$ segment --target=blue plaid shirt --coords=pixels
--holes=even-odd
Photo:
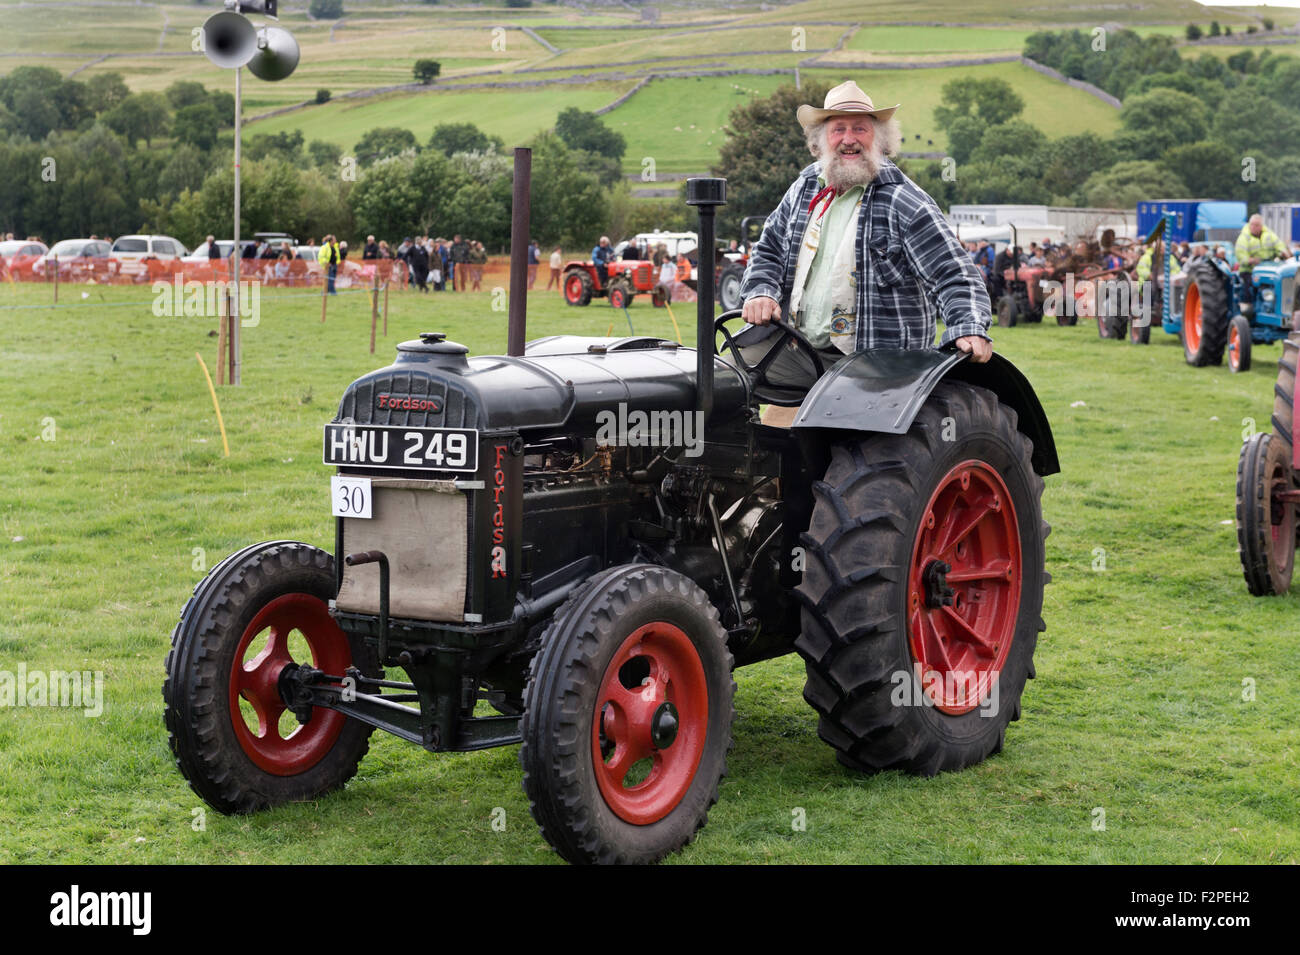
[[[989,338],[991,304],[981,274],[954,234],[933,199],[886,159],[875,180],[868,184],[857,225],[855,282],[857,291],[856,348],[924,349],[934,347],[938,316],[947,326],[940,345],[971,335]],[[740,290],[743,300],[762,295],[780,302],[783,317],[787,318],[801,243],[809,221],[809,204],[819,189],[820,163],[805,168],[766,222],[761,236],[752,251]]]

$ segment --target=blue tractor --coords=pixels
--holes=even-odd
[[[1269,344],[1287,338],[1293,326],[1300,323],[1300,304],[1295,298],[1297,260],[1258,263],[1246,280],[1229,261],[1212,255],[1192,261],[1184,275],[1174,279],[1167,255],[1163,264],[1163,288],[1174,292],[1164,295],[1161,305],[1161,326],[1166,333],[1180,336],[1188,365],[1201,366],[1221,364],[1226,350],[1230,369],[1236,372],[1250,369],[1252,344]],[[1147,241],[1158,238],[1161,232],[1172,233],[1174,213],[1167,213]]]

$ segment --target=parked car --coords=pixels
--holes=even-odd
[[[204,240],[190,253],[182,257],[181,261],[188,265],[206,265],[209,261],[207,244]],[[233,240],[218,240],[216,242],[222,260],[228,259],[234,245]],[[254,240],[241,240],[241,246],[256,245]]]
[[[50,250],[43,242],[24,240],[9,240],[0,243],[0,257],[6,269],[15,279],[32,278],[34,264]]]
[[[120,264],[122,274],[138,278],[159,270],[146,264],[151,261],[161,263],[165,266],[178,262],[188,254],[185,246],[173,237],[158,235],[128,235],[117,238],[112,247],[112,255]]]
[[[111,245],[107,240],[67,239],[58,242],[33,264],[32,271],[37,278],[44,277],[52,271],[52,263],[57,262],[58,274],[61,281],[89,279],[110,279],[121,268],[111,254]]]

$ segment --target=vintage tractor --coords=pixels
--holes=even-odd
[[[333,475],[334,553],[285,539],[252,545],[228,557],[198,585],[174,632],[163,691],[170,745],[193,790],[222,813],[245,813],[330,792],[352,777],[376,727],[437,753],[519,744],[524,788],[543,837],[571,862],[652,862],[690,842],[717,798],[732,739],[734,667],[797,651],[807,664],[806,699],[820,715],[819,734],[849,768],[931,774],[970,766],[1001,750],[1033,666],[1046,578],[1040,477],[1059,470],[1050,426],[1029,382],[1002,356],[977,365],[955,350],[859,351],[823,375],[820,354],[787,323],[732,335],[736,312],[716,313],[708,276],[698,298],[696,349],[653,338],[547,337],[504,356],[475,357],[437,332],[398,345],[396,362],[353,381],[324,432],[323,458]],[[725,180],[695,179],[687,200],[699,209],[702,246],[712,248],[714,208],[725,201]],[[768,380],[773,360],[801,355],[814,370],[805,385]],[[800,407],[791,428],[762,425],[759,403]],[[511,342],[523,342],[522,309],[512,316]]]
[[[609,304],[617,309],[630,306],[637,293],[653,293],[658,278],[654,266],[647,260],[620,260],[610,261],[607,266],[608,281],[602,284],[597,268],[592,261],[571,261],[565,265],[562,275],[565,301],[571,306],[587,306],[594,297],[608,297]]]
[[[1244,278],[1227,258],[1208,256],[1189,264],[1184,276],[1173,278],[1167,258],[1164,264],[1163,289],[1173,289],[1173,294],[1161,296],[1162,329],[1181,338],[1187,363],[1194,366],[1219,365],[1226,354],[1232,372],[1247,371],[1251,365],[1253,344],[1270,344],[1286,338],[1300,322],[1300,302],[1296,297],[1297,261],[1261,262]],[[1155,235],[1173,219],[1169,213],[1157,228]]]
[[[1293,332],[1283,343],[1274,390],[1274,402],[1271,417],[1271,431],[1255,433],[1244,443],[1239,456],[1236,491],[1236,517],[1240,556],[1247,585],[1251,594],[1258,596],[1284,594],[1291,586],[1297,540],[1296,508],[1300,501],[1300,486],[1295,478],[1300,472],[1300,463],[1295,432],[1297,363],[1300,358],[1300,333]]]

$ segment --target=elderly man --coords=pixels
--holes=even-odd
[[[1253,267],[1263,261],[1287,258],[1286,248],[1277,235],[1264,225],[1261,215],[1257,213],[1251,216],[1235,241],[1235,251],[1239,273],[1242,279],[1242,292],[1244,301],[1254,302],[1253,286],[1250,280]]]
[[[593,248],[592,259],[601,287],[604,288],[608,283],[608,263],[615,258],[614,251],[607,236],[601,236],[597,245]]]
[[[990,304],[983,278],[933,200],[886,158],[896,152],[902,137],[893,115],[899,106],[880,108],[851,80],[830,90],[821,109],[804,104],[796,113],[816,162],[805,168],[768,219],[752,253],[742,284],[743,318],[754,326],[785,316],[831,361],[857,350],[872,348],[929,349],[935,345],[936,310],[947,326],[940,345],[952,343],[979,363],[991,359]]]

